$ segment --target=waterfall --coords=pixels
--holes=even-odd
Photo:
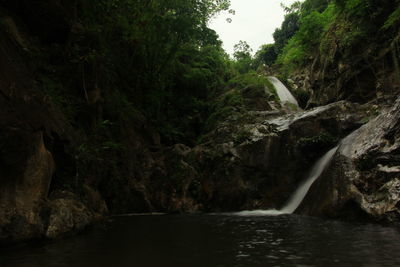
[[[311,170],[309,176],[298,188],[292,195],[289,200],[286,204],[280,211],[290,214],[294,212],[299,206],[309,190],[311,186],[314,182],[322,173],[325,168],[329,163],[338,148],[338,146],[329,151],[316,162]]]
[[[328,151],[326,154],[325,154],[315,163],[310,172],[307,179],[302,183],[292,195],[282,209],[278,210],[272,209],[274,210],[263,210],[243,211],[235,213],[233,215],[244,216],[257,216],[270,215],[291,214],[297,209],[305,197],[311,186],[314,182],[322,173],[331,160],[337,150],[339,146],[338,146]]]
[[[297,106],[298,108],[299,106],[297,101],[294,97],[286,87],[280,80],[275,77],[271,76],[269,76],[268,79],[273,85],[275,88],[278,96],[281,102],[288,102]]]

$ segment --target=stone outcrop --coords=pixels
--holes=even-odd
[[[2,163],[0,197],[0,207],[1,219],[0,226],[9,229],[15,227],[16,229],[8,232],[1,231],[0,237],[4,238],[17,233],[21,234],[21,238],[35,237],[43,231],[39,211],[47,195],[54,167],[54,162],[51,155],[44,146],[43,141],[42,134],[40,133],[25,136],[19,135],[14,131],[10,133],[12,140],[1,140],[8,143],[3,143],[2,156]]]
[[[98,193],[86,185],[85,190],[85,201],[84,201],[76,195],[67,191],[54,192],[50,197],[51,201],[47,204],[48,216],[47,227],[45,231],[45,236],[48,238],[56,238],[68,234],[75,233],[81,231],[95,222],[102,219],[103,215],[108,213],[107,207],[104,201]]]
[[[136,170],[137,176],[121,181],[117,179],[110,180],[110,188],[117,188],[104,193],[112,208],[119,213],[142,212],[183,212],[228,211],[247,209],[278,208],[282,206],[296,188],[298,183],[304,179],[312,165],[326,150],[335,145],[343,137],[362,125],[367,109],[363,106],[343,101],[307,111],[285,113],[281,111],[250,111],[239,114],[235,113],[219,123],[210,133],[203,137],[203,143],[192,148],[179,144],[156,151],[143,151],[142,158],[136,161],[144,163]]]
[[[163,162],[167,168],[160,166],[158,176],[161,181],[152,179],[153,183],[159,186],[158,192],[162,192],[158,200],[153,199],[157,194],[148,192],[148,200],[152,203],[171,203],[163,206],[164,210],[171,211],[226,211],[246,209],[273,208],[279,208],[287,200],[314,162],[326,149],[335,145],[338,140],[360,126],[365,113],[364,107],[343,101],[309,111],[286,114],[272,111],[254,112],[240,115],[234,115],[218,125],[215,130],[204,137],[204,143],[191,149],[183,145],[176,145],[164,154],[166,158]],[[156,187],[148,186],[142,186],[148,190]],[[152,204],[153,208],[158,204]],[[175,200],[170,198],[176,196]]]
[[[50,187],[56,166],[52,154],[46,149],[43,138],[43,131],[32,132],[15,127],[3,126],[0,141],[1,146],[0,204],[0,242],[10,242],[31,239],[37,239],[45,237],[54,238],[73,232],[80,231],[108,212],[104,202],[98,194],[88,187],[83,193],[84,197],[78,197],[72,193],[61,195],[53,192],[49,198]]]
[[[400,215],[399,211],[400,195],[400,159],[399,155],[400,147],[400,99],[398,99],[391,108],[357,130],[343,140],[330,165],[312,187],[309,193],[302,204],[298,212],[311,215],[349,218],[360,217],[373,219],[381,221],[399,221]]]

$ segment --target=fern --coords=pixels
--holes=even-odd
[[[400,7],[398,7],[388,18],[385,23],[383,27],[381,28],[386,29],[387,29],[391,27],[396,25],[400,20]]]

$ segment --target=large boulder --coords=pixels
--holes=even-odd
[[[86,203],[80,198],[71,193],[66,197],[65,195],[52,197],[48,200],[49,190],[55,168],[55,164],[52,155],[45,147],[42,132],[32,133],[16,129],[4,129],[0,140],[1,147],[0,160],[0,232],[0,242],[13,242],[46,237],[55,238],[68,233],[80,231],[107,212],[105,205],[100,204],[105,202],[88,187],[84,193],[87,199]]]
[[[19,239],[38,238],[45,229],[40,216],[40,210],[47,195],[54,168],[54,162],[51,154],[44,148],[42,133],[27,135],[11,130],[1,138],[2,149],[1,154],[0,198],[0,239],[19,240]]]
[[[51,193],[50,200],[46,206],[48,214],[44,236],[47,238],[56,238],[76,233],[81,231],[95,222],[102,219],[102,216],[108,212],[105,202],[98,193],[88,186],[84,186],[85,201],[84,201],[74,193],[66,191],[58,191]]]
[[[345,138],[341,143],[329,166],[311,188],[308,194],[297,212],[312,215],[351,218],[365,217],[377,220],[399,220],[400,190],[400,97],[390,109],[386,111]]]

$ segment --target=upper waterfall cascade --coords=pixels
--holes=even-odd
[[[275,77],[271,76],[269,76],[268,79],[273,85],[275,88],[278,96],[281,102],[288,102],[297,106],[298,108],[299,106],[297,101],[295,98],[287,88],[280,80]]]

